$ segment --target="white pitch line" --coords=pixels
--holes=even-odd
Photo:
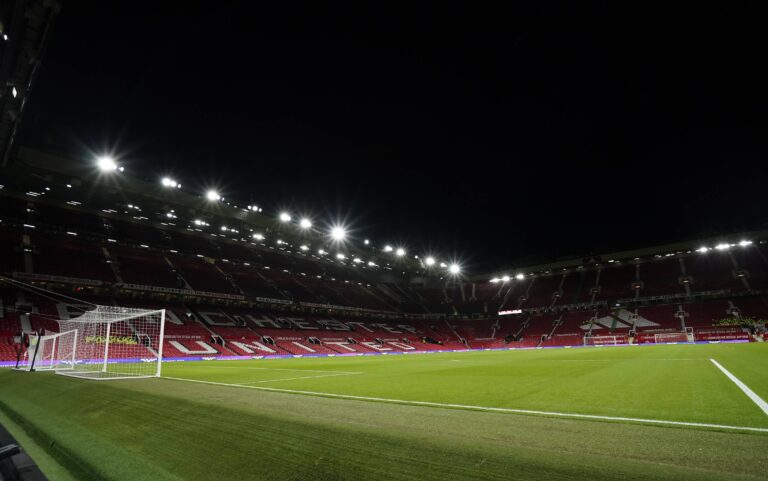
[[[768,416],[768,403],[765,401],[741,381],[732,374],[714,359],[709,360],[717,367],[732,381]]]
[[[340,373],[323,375],[311,376],[306,376],[290,378],[285,378],[264,380],[242,383],[238,385],[247,385],[251,384],[264,383],[284,381],[298,380],[303,379],[310,379],[331,377],[338,376],[346,376],[358,374],[362,374],[361,372],[353,373]]]
[[[163,379],[241,388],[293,394],[298,394],[352,400],[379,402],[407,405],[422,406],[492,412],[533,415],[602,421],[615,421],[646,424],[690,427],[768,433],[768,428],[749,427],[690,422],[660,420],[637,418],[607,416],[519,409],[477,406],[420,401],[414,401],[362,396],[296,390],[234,384],[162,376]]]

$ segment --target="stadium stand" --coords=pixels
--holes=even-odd
[[[164,348],[166,357],[294,355],[331,355],[424,350],[558,347],[584,345],[586,336],[616,337],[640,344],[689,336],[693,341],[758,340],[768,314],[768,232],[748,233],[749,241],[703,240],[537,266],[520,266],[489,280],[490,275],[457,278],[426,275],[420,260],[402,260],[397,273],[374,251],[351,252],[345,261],[323,251],[324,241],[287,232],[273,221],[226,206],[200,206],[198,199],[182,193],[172,194],[133,180],[124,182],[122,200],[92,194],[75,202],[69,189],[59,196],[43,187],[58,177],[59,184],[74,182],[70,173],[62,180],[58,170],[34,176],[23,170],[0,190],[0,275],[75,298],[104,304],[168,309]],[[20,330],[57,330],[56,319],[67,319],[71,307],[15,286],[4,285],[0,301],[0,360],[16,356],[11,337]]]

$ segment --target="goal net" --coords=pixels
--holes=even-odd
[[[70,337],[60,338],[55,348],[46,348],[54,357],[55,370],[59,374],[92,379],[115,379],[160,376],[165,317],[165,310],[153,310],[108,306],[97,306],[92,310],[88,311],[78,317],[67,320],[58,320],[62,337],[66,334]]]
[[[584,339],[584,345],[589,346],[617,345],[621,345],[629,343],[626,336],[586,336]]]
[[[656,333],[654,336],[654,343],[669,343],[688,342],[688,335],[683,332],[675,332],[673,333]]]

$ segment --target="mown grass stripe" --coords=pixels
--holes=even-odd
[[[768,428],[764,428],[678,421],[661,420],[625,417],[621,417],[534,410],[480,406],[395,399],[308,391],[245,385],[164,376],[163,379],[250,389],[284,393],[374,402],[455,409],[516,414],[534,415],[551,417],[632,423],[666,426],[674,426],[749,432],[768,433]]]

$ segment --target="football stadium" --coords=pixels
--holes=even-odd
[[[67,28],[69,1],[15,0],[0,6],[0,149],[0,481],[173,480],[737,480],[768,479],[768,227],[764,206],[744,205],[754,220],[748,229],[704,227],[669,237],[647,223],[644,237],[616,233],[623,241],[610,243],[611,220],[580,217],[579,226],[555,241],[581,251],[574,255],[544,256],[532,240],[525,247],[505,249],[488,264],[446,248],[403,239],[398,230],[415,230],[388,211],[391,227],[365,232],[367,205],[354,205],[355,220],[304,208],[290,199],[255,199],[247,190],[199,180],[181,166],[149,174],[113,150],[84,149],[81,154],[34,143],[46,104],[33,104],[38,74]],[[238,163],[241,176],[258,187],[290,182]],[[511,238],[566,220],[555,212],[519,231],[498,231]],[[623,201],[631,223],[641,205],[617,182],[609,186]],[[442,199],[446,223],[463,224],[458,200]],[[511,225],[520,213],[502,204]],[[606,197],[601,209],[608,213],[618,197]],[[376,192],[390,203],[395,191]],[[675,210],[673,218],[696,214]],[[578,200],[567,193],[563,206]]]

